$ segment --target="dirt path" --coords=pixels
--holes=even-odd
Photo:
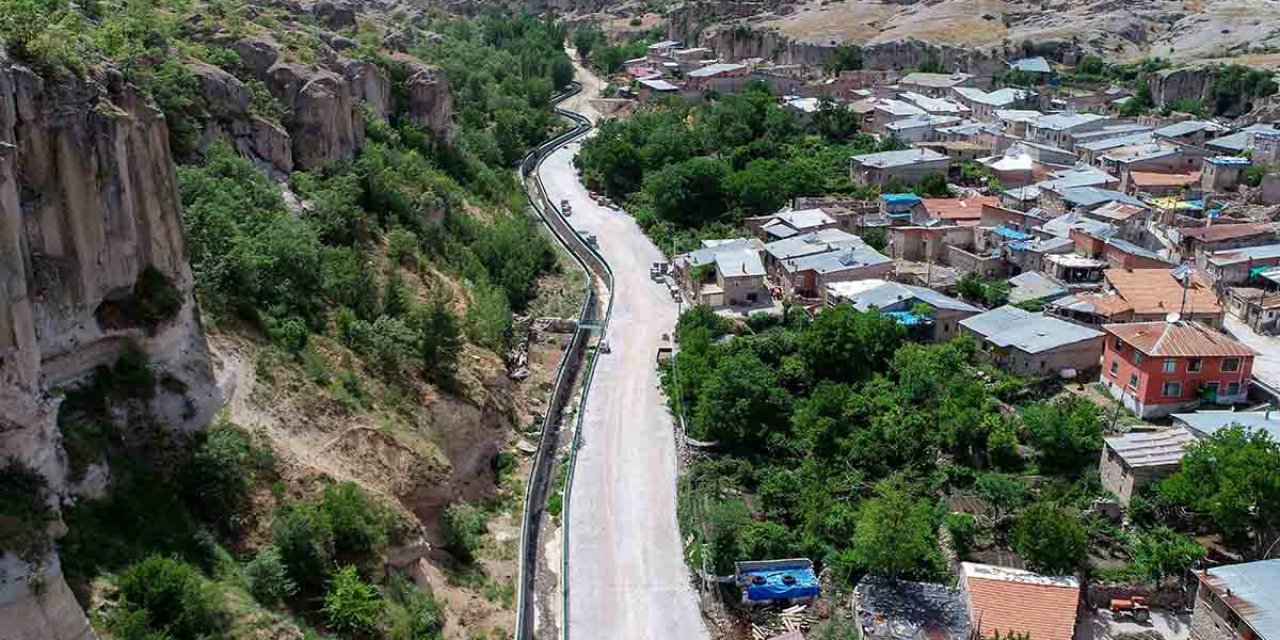
[[[582,442],[573,483],[569,528],[569,631],[575,638],[638,638],[699,639],[707,637],[682,556],[682,546],[675,515],[677,463],[672,419],[659,388],[654,355],[663,334],[672,332],[678,310],[664,286],[650,281],[647,270],[652,262],[665,259],[629,216],[597,206],[579,182],[570,161],[580,148],[575,142],[545,159],[539,171],[551,201],[566,199],[572,204],[574,228],[597,236],[600,249],[615,273],[614,307],[607,338],[613,353],[600,355],[584,415]],[[598,83],[580,68],[584,91],[578,105],[587,104]]]

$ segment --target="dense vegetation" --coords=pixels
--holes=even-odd
[[[588,186],[629,205],[638,221],[663,249],[687,250],[700,236],[723,234],[744,217],[775,212],[793,196],[856,193],[871,197],[875,192],[854,186],[848,172],[849,156],[894,148],[894,141],[878,142],[867,134],[857,133],[857,118],[831,101],[823,101],[811,122],[803,123],[792,111],[780,105],[763,83],[752,83],[740,94],[720,96],[705,104],[676,100],[641,110],[628,119],[605,121],[574,160]]]
[[[1175,111],[1192,114],[1198,117],[1217,116],[1236,116],[1249,111],[1258,100],[1276,93],[1278,85],[1267,71],[1237,64],[1217,65],[1210,68],[1210,97],[1207,105],[1195,98],[1186,98],[1155,104],[1150,85],[1152,75],[1170,66],[1168,61],[1157,58],[1129,64],[1111,64],[1096,56],[1089,55],[1083,57],[1074,68],[1063,76],[1063,81],[1069,85],[1091,86],[1106,83],[1113,83],[1134,88],[1133,97],[1119,108],[1120,116],[1133,117],[1157,110],[1166,115]]]
[[[1219,436],[1193,448],[1183,472],[1135,503],[1135,526],[1124,530],[1091,510],[1095,499],[1106,498],[1095,469],[1107,422],[1102,409],[1086,396],[1065,392],[1051,382],[1013,378],[988,366],[967,337],[935,345],[917,344],[892,318],[842,305],[821,312],[811,321],[794,308],[781,319],[757,319],[736,326],[701,306],[684,313],[676,330],[681,349],[663,377],[675,411],[685,417],[690,437],[714,442],[714,453],[699,458],[681,480],[679,518],[688,540],[690,562],[724,575],[736,560],[811,557],[845,589],[865,574],[946,580],[947,566],[937,538],[941,529],[958,558],[983,561],[999,550],[1016,552],[1031,569],[1054,574],[1091,574],[1101,579],[1160,580],[1179,575],[1205,554],[1171,515],[1173,504],[1215,514],[1215,527],[1229,539],[1263,540],[1278,524],[1267,505],[1279,496],[1274,481],[1263,480],[1280,462],[1280,451],[1264,434]],[[949,497],[972,498],[979,507],[949,508]],[[1208,462],[1239,458],[1225,471]]]

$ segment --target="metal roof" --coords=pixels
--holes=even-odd
[[[837,248],[825,252],[798,257],[788,260],[783,264],[789,272],[806,271],[813,271],[819,274],[826,274],[881,265],[893,261],[866,244]]]
[[[750,249],[736,249],[734,250],[718,252],[715,256],[716,269],[724,277],[755,276],[761,277],[765,276],[765,269],[757,251]]]
[[[1142,207],[1147,206],[1142,201],[1119,191],[1105,189],[1094,186],[1079,186],[1064,188],[1060,193],[1064,201],[1075,206],[1089,207],[1115,201]]]
[[[1255,355],[1254,350],[1198,321],[1180,320],[1176,322],[1161,321],[1123,324],[1108,324],[1103,326],[1104,330],[1148,356],[1197,357],[1209,357],[1228,356],[1247,357]]]
[[[1153,132],[1148,131],[1129,134],[1097,140],[1093,140],[1077,143],[1076,148],[1095,152],[1106,151],[1111,149],[1139,144],[1144,144],[1154,141]]]
[[[776,259],[782,261],[832,250],[836,248],[845,248],[864,244],[861,238],[838,229],[830,228],[764,244],[764,250]]]
[[[1165,126],[1155,130],[1154,132],[1157,136],[1166,137],[1179,137],[1195,133],[1202,131],[1215,133],[1227,131],[1226,127],[1211,121],[1199,120],[1190,120]]]
[[[1248,158],[1243,158],[1231,156],[1216,156],[1205,159],[1205,162],[1215,165],[1228,166],[1248,166],[1252,165],[1252,161]]]
[[[679,255],[674,258],[673,262],[687,264],[694,267],[714,263],[720,253],[741,251],[746,250],[758,251],[759,247],[756,240],[750,239],[737,238],[731,239],[704,241],[703,247],[694,251]]]
[[[1000,347],[1012,347],[1031,354],[1038,353],[1102,336],[1101,332],[1068,322],[1007,305],[961,321],[961,325]]]
[[[949,99],[943,98],[936,98],[913,92],[904,92],[899,95],[904,99],[912,103],[930,113],[965,113],[970,111],[969,107]]]
[[[1122,435],[1104,438],[1107,447],[1114,451],[1129,467],[1135,468],[1156,467],[1177,465],[1183,456],[1186,446],[1196,441],[1196,437],[1184,428],[1170,428],[1149,432],[1133,432]]]
[[[1266,260],[1280,258],[1280,243],[1259,246],[1225,250],[1211,253],[1207,256],[1208,263],[1219,266],[1227,266],[1259,260]]]
[[[884,152],[853,156],[852,160],[859,164],[872,167],[883,168],[903,166],[909,166],[914,164],[927,162],[946,161],[948,157],[928,149],[915,148],[911,149]]]
[[[1227,136],[1223,136],[1206,142],[1206,146],[1211,148],[1227,150],[1233,153],[1243,151],[1248,147],[1250,140],[1250,134],[1274,131],[1277,125],[1273,123],[1257,123]]]
[[[1280,439],[1280,412],[1270,411],[1240,412],[1232,411],[1199,411],[1192,413],[1184,413],[1172,414],[1173,419],[1206,436],[1212,435],[1221,429],[1234,425],[1239,425],[1247,429],[1266,431],[1272,435],[1273,439]]]
[[[798,230],[803,230],[833,224],[837,221],[820,208],[806,209],[780,212],[774,215],[774,218]]]
[[[1173,229],[1180,241],[1194,239],[1205,242],[1212,242],[1236,239],[1275,233],[1275,226],[1270,223],[1258,223],[1224,224],[1220,223],[1209,226],[1195,227],[1184,227]]]
[[[909,310],[916,302],[923,302],[940,309],[980,313],[981,309],[928,288],[877,279],[832,283],[827,286],[830,295],[849,302],[858,311],[866,311],[874,307],[883,311]]]
[[[1022,71],[1036,73],[1051,73],[1051,69],[1049,63],[1044,57],[1036,56],[1011,61],[1007,63],[1010,68]]]
[[[1009,279],[1010,289],[1009,300],[1013,303],[1062,296],[1070,292],[1066,285],[1047,275],[1037,271],[1027,271]]]
[[[1064,112],[1043,116],[1030,125],[1036,128],[1057,131],[1066,130],[1098,121],[1107,119],[1107,116],[1097,114]]]
[[[1169,260],[1160,256],[1155,252],[1128,241],[1113,237],[1106,239],[1106,245],[1113,246],[1127,254],[1165,262]],[[1171,268],[1174,265],[1170,263]]]
[[[1069,237],[1072,229],[1080,229],[1091,236],[1106,237],[1114,233],[1114,227],[1108,223],[1090,218],[1075,212],[1056,217],[1041,224],[1037,230],[1059,237]]]
[[[900,117],[909,116],[919,116],[927,114],[924,110],[917,106],[906,101],[894,99],[873,100],[872,108],[883,110],[891,115]]]
[[[1200,580],[1211,589],[1264,640],[1275,640],[1280,637],[1280,559],[1266,560],[1211,568],[1199,574]]]
[[[899,80],[899,84],[911,84],[939,88],[947,88],[959,85],[973,77],[972,75],[958,72],[950,74],[914,72],[904,77]]]
[[[643,86],[656,91],[678,91],[680,87],[662,79],[640,79],[636,81]]]
[[[687,77],[710,77],[724,73],[746,68],[746,65],[734,63],[716,63],[688,72]]]

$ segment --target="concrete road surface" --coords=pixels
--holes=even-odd
[[[597,368],[584,412],[582,440],[573,482],[569,520],[569,631],[574,640],[702,639],[707,637],[683,555],[676,517],[677,459],[672,419],[659,388],[654,355],[664,333],[672,333],[678,311],[665,286],[651,281],[647,275],[651,263],[665,259],[627,214],[598,207],[578,181],[570,160],[580,147],[575,143],[549,156],[539,169],[550,201],[568,200],[572,206],[571,224],[580,231],[597,235],[599,250],[611,264],[615,277],[613,314],[606,338],[613,352],[597,355]]]

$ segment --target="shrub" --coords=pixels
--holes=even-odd
[[[279,550],[281,557],[290,577],[304,593],[317,593],[332,569],[333,559],[332,528],[325,513],[314,505],[303,503],[296,503],[286,507],[275,519],[272,526],[272,542]]]
[[[48,525],[56,519],[49,502],[51,496],[45,477],[15,458],[10,458],[0,472],[0,546],[0,550],[9,551],[26,561],[33,562],[42,558],[48,550],[50,541]]]
[[[416,256],[418,248],[418,239],[416,234],[400,227],[396,227],[387,234],[387,256],[390,261],[398,265],[412,265],[412,259]]]
[[[309,332],[306,324],[300,319],[295,317],[283,319],[268,318],[266,324],[266,330],[268,338],[279,347],[292,354],[298,354],[307,346]]]
[[[140,618],[145,618],[146,626],[177,640],[217,637],[225,626],[219,606],[217,590],[193,567],[179,560],[153,555],[133,564],[124,571],[119,580],[120,603],[122,610],[135,612],[130,618],[130,626],[136,626]]]
[[[1020,515],[1014,528],[1013,547],[1032,570],[1052,575],[1063,575],[1072,574],[1081,567],[1085,559],[1088,541],[1086,532],[1079,519],[1065,513],[1052,504],[1042,502],[1029,507]]]
[[[386,543],[390,516],[382,506],[373,501],[367,493],[353,482],[347,481],[325,486],[320,506],[327,516],[332,531],[335,551],[339,555],[367,558]]]
[[[273,466],[270,450],[256,445],[245,431],[233,425],[223,423],[197,437],[184,473],[183,484],[187,501],[203,520],[225,532],[236,529],[249,510],[250,491],[253,481],[261,473],[270,472]]]
[[[397,574],[391,577],[388,584],[389,591],[388,620],[386,635],[387,640],[433,640],[440,637],[443,627],[441,607],[427,593],[419,589],[413,581],[403,575]]]
[[[263,605],[271,606],[291,598],[297,591],[297,585],[289,576],[279,549],[272,545],[267,545],[260,550],[250,562],[246,564],[244,571],[250,593]]]
[[[465,503],[459,503],[450,506],[444,511],[442,519],[446,544],[451,553],[464,562],[471,562],[481,546],[483,537],[487,532],[487,517],[482,509]]]
[[[379,624],[384,606],[384,600],[374,587],[361,581],[354,566],[346,566],[335,574],[324,597],[323,610],[327,624],[334,629],[358,634],[373,631]]]
[[[944,518],[944,525],[947,529],[952,539],[952,546],[958,558],[962,560],[967,559],[972,551],[977,531],[975,519],[972,515],[964,513],[951,513]]]

